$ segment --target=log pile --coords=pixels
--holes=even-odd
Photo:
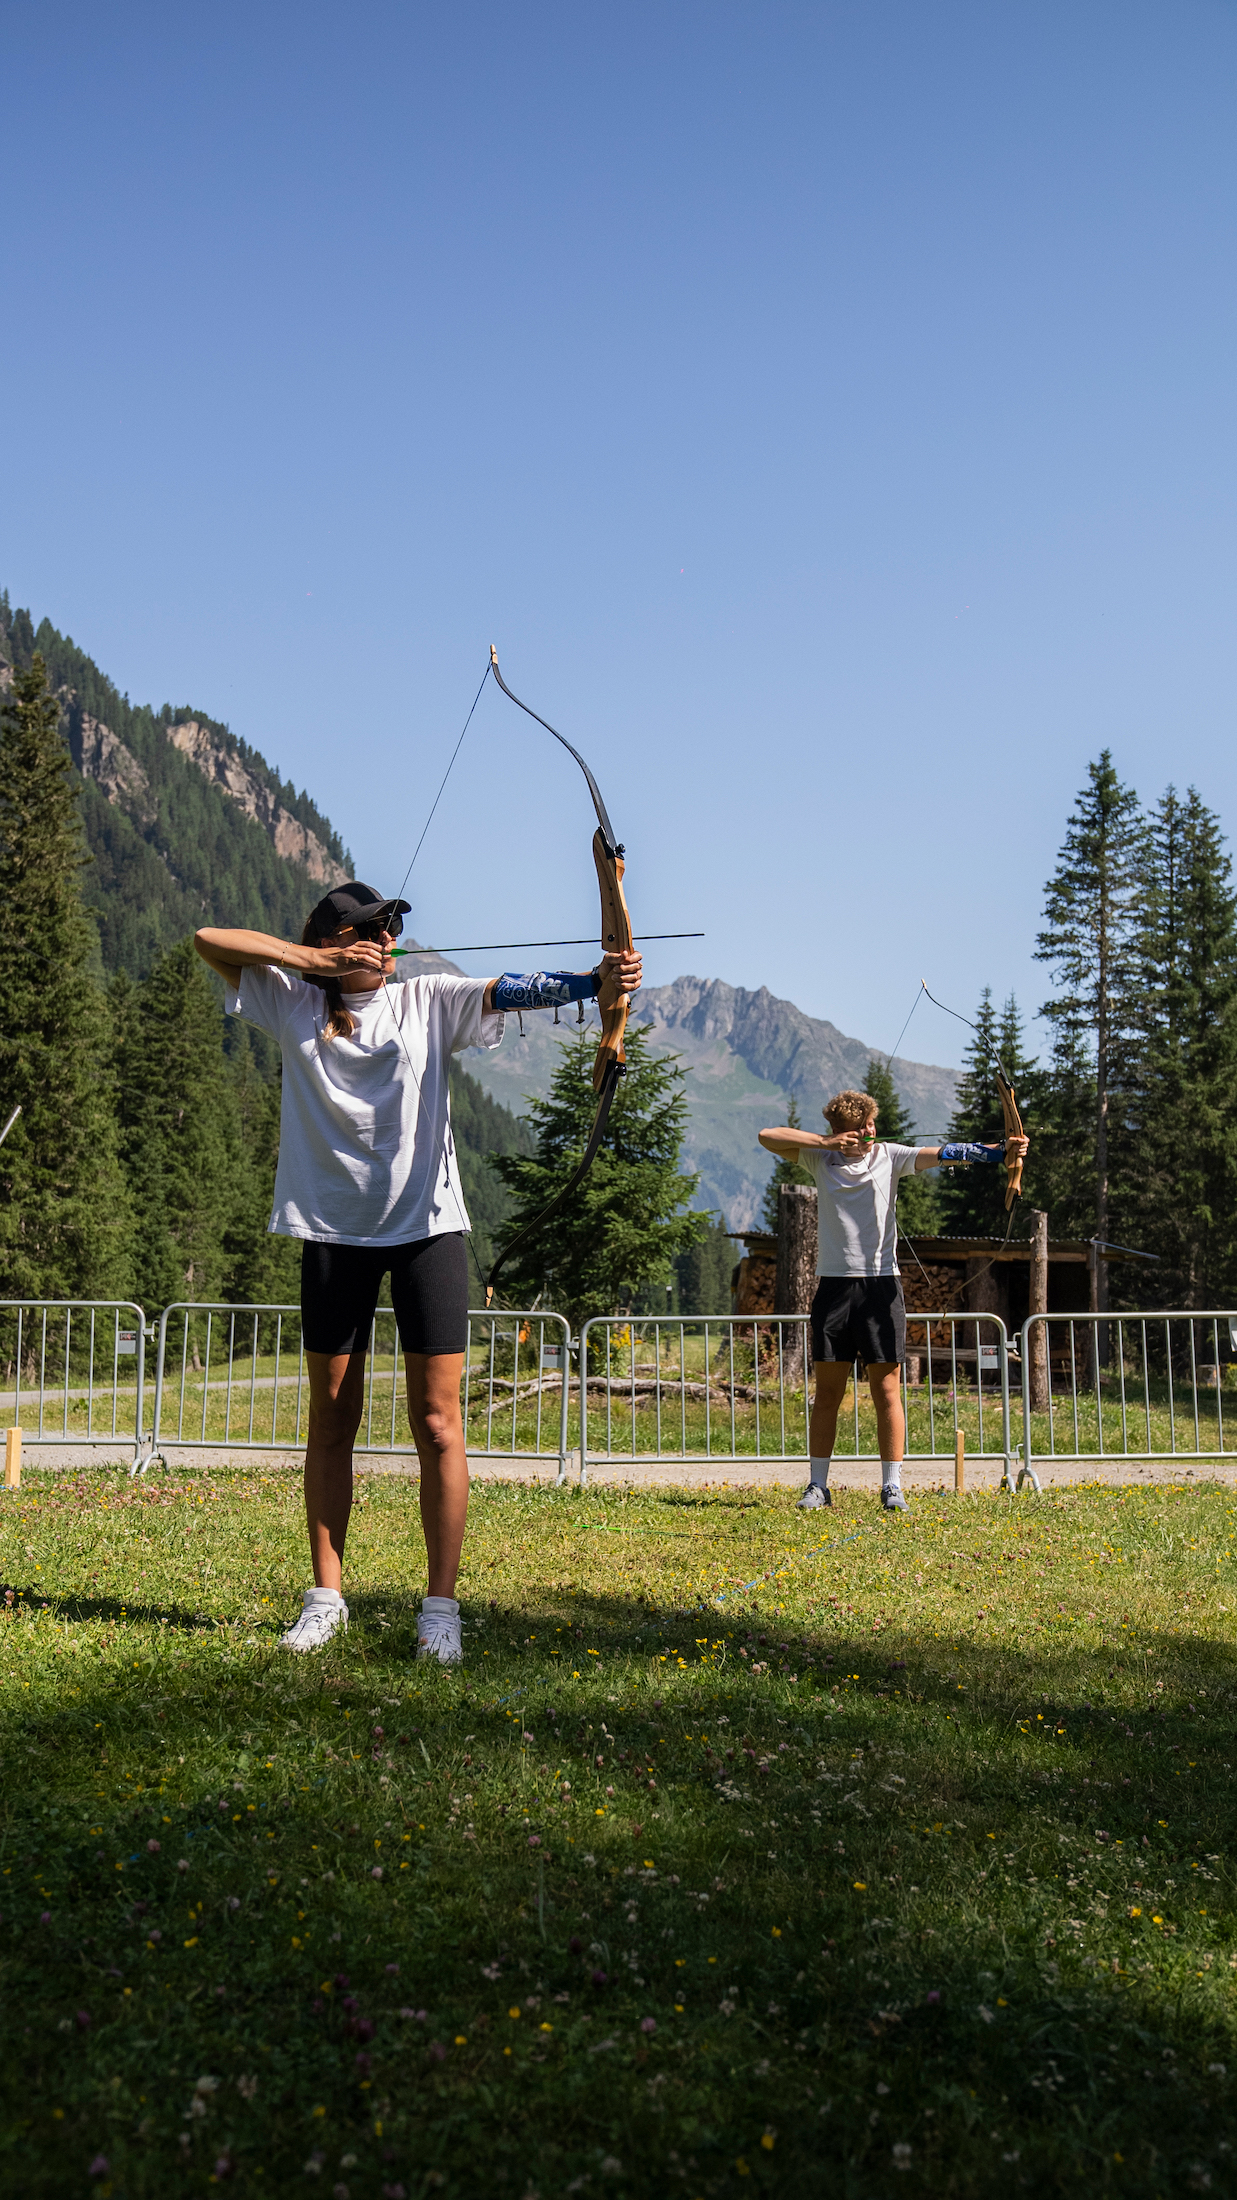
[[[916,1261],[903,1268],[902,1277],[904,1295],[908,1316],[916,1314],[945,1314],[963,1311],[964,1280],[955,1266],[940,1264],[922,1265]],[[927,1324],[908,1319],[907,1346],[923,1347],[928,1341]]]

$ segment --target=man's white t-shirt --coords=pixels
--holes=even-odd
[[[343,994],[356,1028],[352,1039],[322,1036],[329,1009],[321,989],[272,966],[246,966],[237,987],[228,989],[225,1006],[268,1032],[281,1046],[283,1067],[280,1142],[270,1231],[299,1238],[358,1246],[392,1246],[468,1228],[449,1116],[448,1070],[451,1054],[472,1046],[496,1047],[503,1037],[504,1017],[483,1012],[484,981],[435,973],[392,983],[371,994]]]
[[[814,1173],[818,1191],[818,1275],[828,1277],[897,1275],[895,1210],[899,1179],[914,1172],[920,1147],[879,1142],[860,1159],[849,1159],[836,1152],[801,1148],[798,1158]]]

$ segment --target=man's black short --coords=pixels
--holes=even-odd
[[[390,1270],[392,1303],[403,1352],[433,1356],[466,1352],[468,1341],[468,1276],[465,1234],[457,1232],[436,1235],[399,1246],[362,1247],[307,1240],[303,1243],[301,1289],[303,1343],[305,1350],[333,1355],[366,1351],[384,1273]]]
[[[897,1276],[863,1277],[820,1277],[810,1313],[814,1361],[859,1362],[866,1366],[874,1363],[899,1364],[905,1355],[906,1313],[901,1281]]]

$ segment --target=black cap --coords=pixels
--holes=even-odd
[[[344,926],[365,922],[377,922],[386,918],[409,913],[411,905],[402,899],[382,899],[371,886],[358,881],[348,881],[335,888],[320,901],[311,913],[309,922],[322,937]]]

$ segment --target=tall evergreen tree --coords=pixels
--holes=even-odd
[[[686,1111],[682,1072],[674,1058],[650,1053],[645,1028],[627,1028],[627,1073],[620,1083],[609,1118],[607,1136],[581,1186],[504,1270],[504,1293],[528,1305],[540,1300],[567,1314],[573,1324],[610,1311],[671,1280],[673,1260],[707,1233],[707,1217],[686,1208],[699,1179],[679,1170]],[[549,1202],[585,1148],[596,1105],[591,1073],[596,1039],[586,1032],[562,1047],[548,1099],[529,1102],[536,1153],[492,1156],[490,1164],[515,1196],[510,1237]]]
[[[1192,788],[1182,802],[1170,786],[1153,813],[1141,945],[1145,1014],[1131,1103],[1136,1122],[1123,1209],[1132,1241],[1161,1255],[1163,1264],[1142,1278],[1160,1304],[1227,1304],[1237,1283],[1237,1149],[1232,1128],[1237,1105],[1237,897],[1219,823]]]
[[[67,750],[59,732],[59,706],[49,687],[42,658],[35,652],[0,704],[0,1106],[5,1116],[19,1102],[23,1112],[0,1152],[0,1295],[19,1298],[128,1296],[132,1286],[132,1219],[117,1151],[110,1035],[102,990],[95,973],[98,944],[82,908],[81,877],[85,857]]]
[[[1109,1241],[1111,1184],[1123,1114],[1122,1090],[1129,1084],[1142,1000],[1139,963],[1140,901],[1147,859],[1147,831],[1135,792],[1120,783],[1108,749],[1088,768],[1088,780],[1078,799],[1055,872],[1045,891],[1045,929],[1038,935],[1036,957],[1055,969],[1060,990],[1042,1009],[1070,1063],[1090,1060],[1095,1078],[1094,1144],[1090,1154],[1081,1146],[1073,1156],[1079,1177],[1094,1174],[1094,1236]],[[1108,1305],[1107,1265],[1100,1263],[1100,1311]]]
[[[783,1185],[812,1185],[816,1181],[811,1171],[799,1161],[779,1157],[766,1183],[760,1216],[762,1228],[775,1236],[778,1230],[779,1194]],[[789,1099],[786,1118],[786,1127],[797,1130],[802,1127],[796,1099],[792,1093]]]
[[[222,1010],[205,967],[188,941],[160,956],[144,983],[123,997],[114,983],[112,998],[124,1036],[120,1062],[122,1135],[138,1222],[143,1297],[155,1307],[183,1300],[199,1302],[222,1297],[229,1270],[229,1238],[239,1215],[253,1200],[235,1082],[224,1056]],[[230,1257],[234,1265],[239,1248],[233,1240]]]
[[[872,1056],[865,1072],[865,1089],[878,1104],[876,1131],[879,1141],[906,1145],[919,1145],[913,1121],[894,1084],[889,1061],[884,1056]],[[931,1175],[904,1177],[896,1189],[898,1228],[911,1235],[931,1235],[940,1228],[940,1207],[937,1183]]]
[[[947,1133],[948,1140],[994,1142],[1004,1136],[1004,1122],[995,1072],[997,1061],[1003,1065],[1016,1091],[1020,1114],[1033,1140],[1023,1184],[1023,1199],[1029,1205],[1042,1204],[1037,1179],[1031,1175],[1031,1161],[1038,1153],[1048,1083],[1027,1053],[1020,1015],[1014,995],[1009,996],[998,1018],[989,988],[985,988],[975,1014],[975,1031],[964,1052],[964,1064]],[[938,1190],[943,1227],[961,1236],[1004,1236],[1007,1219],[1004,1207],[1005,1173],[978,1165],[968,1168],[942,1171]]]

